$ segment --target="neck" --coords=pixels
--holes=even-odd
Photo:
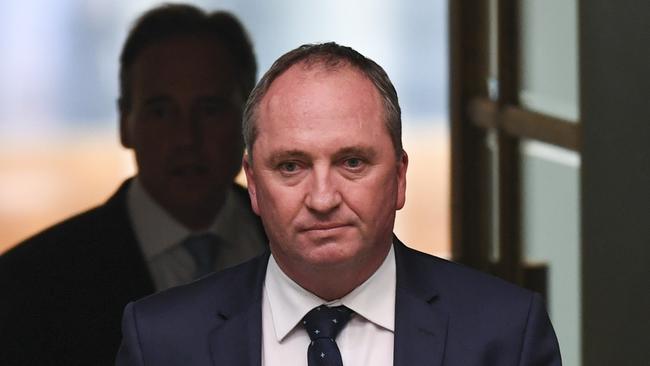
[[[195,231],[203,230],[209,228],[214,222],[217,216],[225,203],[226,193],[222,192],[212,194],[208,197],[203,197],[202,199],[182,202],[178,202],[178,200],[169,200],[168,197],[159,196],[150,190],[143,184],[144,189],[155,202],[177,221],[190,230]]]
[[[278,265],[285,274],[304,289],[316,295],[323,300],[330,301],[342,298],[361,285],[371,277],[383,263],[391,247],[387,246],[379,253],[373,253],[373,257],[361,262],[355,261],[335,265],[319,266],[303,263],[293,263],[297,266],[288,266],[281,262],[277,256],[274,257]],[[292,268],[297,268],[297,270],[292,270]]]
[[[163,206],[164,209],[176,220],[192,231],[198,231],[206,229],[212,225],[224,202],[221,202],[218,206],[214,207],[174,207],[172,208]]]

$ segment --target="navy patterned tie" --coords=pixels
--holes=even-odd
[[[309,366],[342,366],[342,361],[340,352],[335,340],[336,337],[349,320],[353,311],[344,306],[330,307],[322,305],[311,310],[303,319],[303,325],[311,340],[307,354]]]
[[[216,235],[209,233],[190,236],[183,241],[182,244],[189,252],[193,259],[196,267],[193,278],[200,278],[214,270],[214,264],[217,246],[219,242],[219,238]]]

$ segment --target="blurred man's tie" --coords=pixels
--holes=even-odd
[[[217,236],[211,233],[207,233],[203,234],[190,236],[183,241],[182,245],[188,250],[194,261],[196,267],[193,278],[200,278],[213,271],[215,261],[217,246],[220,240]]]

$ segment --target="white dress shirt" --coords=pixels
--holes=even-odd
[[[301,324],[301,319],[313,308],[322,304],[330,306],[344,305],[356,312],[336,338],[344,366],[360,366],[364,365],[387,366],[393,365],[394,330],[396,283],[396,269],[393,246],[390,250],[383,263],[371,277],[351,292],[340,299],[328,302],[304,289],[282,272],[274,258],[270,257],[265,279],[262,308],[262,366],[282,365],[287,366],[307,366],[307,350],[311,340]]]
[[[208,232],[216,234],[221,239],[220,244],[216,251],[215,270],[220,270],[240,263],[265,251],[266,243],[258,230],[251,230],[258,225],[248,203],[241,199],[232,189],[227,192],[224,204],[213,223],[207,230],[200,232],[193,232],[177,221],[162,208],[146,191],[136,176],[132,181],[127,191],[127,206],[134,231],[149,270],[158,291],[192,281],[195,270],[195,264],[189,252],[180,244],[190,235]]]

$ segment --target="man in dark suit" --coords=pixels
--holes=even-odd
[[[241,265],[192,283],[128,304],[123,317],[123,340],[117,360],[118,365],[426,365],[561,365],[558,343],[539,295],[453,263],[409,249],[392,234],[396,210],[404,206],[408,157],[401,144],[401,117],[395,89],[382,68],[350,48],[328,43],[302,46],[282,56],[265,75],[248,98],[243,126],[247,149],[243,162],[253,209],[260,215],[270,242],[270,253]]]
[[[122,144],[134,151],[139,173],[124,183],[106,203],[49,228],[20,244],[0,257],[0,365],[50,364],[83,365],[112,364],[120,342],[120,316],[128,302],[160,290],[188,282],[209,272],[238,264],[264,252],[268,244],[258,218],[251,210],[249,197],[244,188],[232,183],[241,166],[243,143],[240,123],[246,98],[255,84],[256,64],[252,46],[242,26],[232,15],[223,12],[207,13],[192,6],[168,5],[150,10],[137,21],[126,39],[120,59],[120,131]]]

